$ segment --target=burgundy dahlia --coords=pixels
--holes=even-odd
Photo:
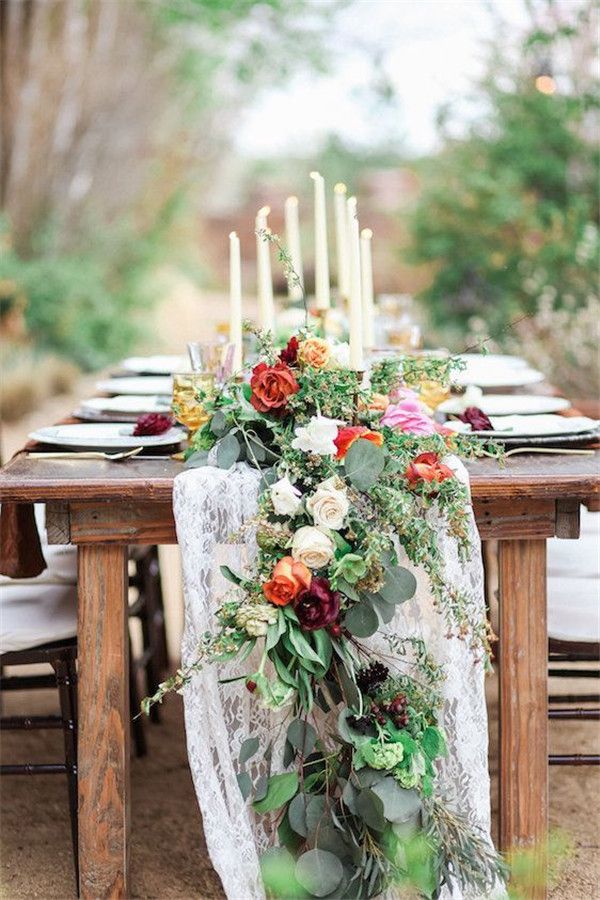
[[[293,335],[289,340],[287,346],[280,352],[279,357],[280,361],[290,366],[294,366],[297,362],[299,347],[298,339]]]
[[[464,410],[464,412],[457,417],[462,421],[471,425],[473,431],[494,430],[491,422],[487,415],[480,409],[476,407],[469,407]]]
[[[315,630],[328,626],[338,619],[340,608],[340,593],[332,590],[326,578],[314,576],[311,581],[310,587],[299,594],[295,602],[294,608],[301,626],[305,630]]]
[[[169,430],[172,425],[172,420],[170,416],[157,413],[152,413],[139,416],[136,422],[135,428],[133,432],[133,436],[144,436],[159,435]]]

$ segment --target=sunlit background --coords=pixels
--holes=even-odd
[[[265,202],[272,207],[271,227],[283,230],[283,201],[290,192],[299,195],[307,285],[312,280],[311,169],[320,169],[330,186],[342,179],[360,199],[361,226],[372,227],[376,293],[410,294],[428,345],[461,349],[481,343],[523,354],[570,397],[594,397],[598,387],[597,208],[598,69],[596,5],[588,0],[293,0],[172,0],[64,2],[60,0],[4,0],[0,5],[2,33],[2,217],[0,287],[4,420],[16,419],[54,393],[72,389],[81,372],[102,368],[137,349],[182,351],[185,341],[226,321],[227,234],[235,227],[242,241],[245,307],[251,316],[255,290],[254,215]],[[276,288],[285,295],[283,274],[275,271]]]

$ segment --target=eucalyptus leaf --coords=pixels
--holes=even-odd
[[[366,491],[376,483],[384,467],[386,458],[384,450],[373,442],[361,438],[355,441],[346,454],[344,462],[346,475],[353,486],[362,491]]]
[[[255,755],[259,748],[259,739],[256,737],[250,737],[243,741],[240,750],[239,757],[239,761],[242,765]]]
[[[252,782],[250,776],[245,772],[241,772],[236,776],[239,788],[243,798],[245,800],[248,798],[252,790]]]
[[[258,778],[258,779],[255,785],[254,790],[254,800],[259,801],[264,799],[266,795],[268,787],[268,777],[265,773]]]
[[[195,468],[207,466],[209,457],[209,451],[205,450],[199,450],[192,453],[185,461],[185,468]]]
[[[344,625],[354,637],[365,638],[370,637],[378,630],[379,624],[379,619],[372,605],[367,600],[363,600],[349,609],[344,618]]]
[[[219,468],[226,469],[231,468],[241,457],[241,447],[237,438],[233,432],[229,432],[226,436],[219,441],[216,452],[216,461]]]
[[[343,667],[339,667],[339,676],[344,697],[348,706],[356,708],[360,707],[360,693],[355,683],[348,675],[346,671]]]
[[[412,819],[421,811],[421,802],[419,796],[415,790],[409,790],[402,788],[392,776],[387,776],[377,784],[373,785],[370,790],[382,800],[385,818],[394,823],[403,823]]]
[[[210,422],[210,431],[218,438],[222,438],[228,429],[226,416],[222,410],[217,410],[214,414]]]
[[[326,806],[326,798],[322,795],[314,795],[309,797],[307,802],[305,816],[308,835],[312,836],[322,822]]]
[[[379,594],[369,594],[369,599],[378,615],[382,624],[389,624],[392,620],[396,612],[396,605],[385,601]]]
[[[386,823],[383,810],[383,803],[380,797],[369,788],[360,791],[357,798],[356,803],[357,814],[361,817],[368,827],[376,831],[382,831],[386,828]]]
[[[294,897],[301,896],[301,890],[295,878],[295,864],[294,857],[287,849],[280,847],[271,847],[260,858],[261,875],[267,894],[273,897]]]
[[[402,603],[413,598],[416,591],[417,584],[415,576],[410,570],[400,566],[391,566],[385,568],[385,582],[383,586],[379,591],[379,594],[383,600],[389,603]]]
[[[254,810],[262,814],[280,808],[295,795],[298,789],[298,774],[295,772],[275,775],[269,778],[266,795],[261,799],[253,803]]]
[[[336,583],[337,590],[338,590],[350,599],[357,603],[360,599],[360,595],[356,588],[345,579],[341,577],[338,577]]]
[[[311,724],[300,719],[294,719],[290,724],[287,731],[286,740],[304,757],[308,757],[314,748],[316,742],[317,736],[315,729]]]
[[[292,800],[289,805],[287,814],[291,828],[293,829],[295,833],[303,837],[307,837],[308,831],[306,819],[307,801],[307,795],[303,793],[298,793]]]
[[[332,853],[326,850],[312,849],[303,854],[296,863],[295,874],[299,883],[315,897],[324,897],[334,891],[342,880],[344,873],[341,861]]]

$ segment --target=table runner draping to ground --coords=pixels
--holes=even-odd
[[[242,664],[208,665],[183,692],[189,761],[202,815],[207,848],[229,900],[259,900],[264,897],[259,868],[259,856],[273,841],[263,817],[255,817],[241,795],[236,778],[236,763],[242,741],[251,734],[260,738],[263,753],[283,712],[264,709],[251,694],[239,690],[239,682],[219,685],[219,679],[253,671],[255,660],[251,657]],[[202,634],[215,630],[214,614],[229,586],[218,569],[224,563],[238,571],[251,560],[253,549],[252,531],[245,530],[243,540],[235,544],[229,538],[255,514],[260,477],[256,471],[239,464],[229,471],[211,467],[188,470],[175,479],[173,500],[178,540],[181,547],[185,598],[185,630],[182,645],[182,666],[194,662]],[[385,629],[402,636],[423,638],[436,662],[444,667],[446,678],[442,690],[444,703],[441,723],[448,737],[449,752],[440,769],[439,791],[489,837],[490,825],[490,794],[487,756],[488,736],[483,664],[475,662],[467,641],[446,637],[447,627],[441,615],[434,608],[426,573],[416,570],[418,586],[414,599],[397,607],[396,616]],[[443,520],[436,520],[438,540],[444,556],[446,580],[475,598],[484,617],[483,573],[478,532],[472,514],[469,525],[472,554],[468,563],[460,562],[455,542],[446,535]],[[389,651],[379,632],[368,641],[388,655]],[[275,771],[280,760],[282,748],[275,745],[272,756]],[[456,459],[453,464],[462,480],[467,480],[466,470]],[[445,896],[460,897],[457,889]]]

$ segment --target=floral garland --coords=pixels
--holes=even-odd
[[[397,672],[363,642],[393,618],[396,605],[412,598],[417,584],[412,572],[398,564],[398,542],[414,565],[425,567],[435,601],[451,636],[468,641],[476,660],[487,656],[489,636],[473,599],[445,582],[435,531],[424,513],[435,505],[466,561],[468,492],[443,459],[448,454],[473,455],[483,452],[481,443],[436,424],[411,387],[426,379],[447,380],[454,360],[390,358],[372,367],[368,384],[348,367],[347,345],[327,340],[305,329],[277,354],[269,335],[258,334],[261,356],[248,381],[232,380],[216,398],[203,398],[210,419],[195,436],[187,465],[215,464],[226,469],[243,460],[262,471],[258,514],[249,525],[255,530],[259,551],[251,570],[237,573],[223,566],[222,573],[233,585],[217,612],[218,632],[205,638],[196,662],[167,681],[143,705],[145,712],[169,691],[182,689],[207,661],[245,660],[256,645],[263,649],[259,669],[242,677],[245,689],[270,708],[289,710],[281,772],[253,782],[247,765],[259,749],[259,738],[249,735],[240,749],[238,782],[257,814],[270,816],[280,843],[262,857],[262,873],[269,897],[375,897],[392,884],[411,887],[424,897],[437,897],[443,885],[454,882],[483,896],[505,877],[504,865],[485,839],[436,794],[436,760],[447,753],[445,736],[438,723],[442,675],[421,641],[385,634],[392,656],[406,664]]]

